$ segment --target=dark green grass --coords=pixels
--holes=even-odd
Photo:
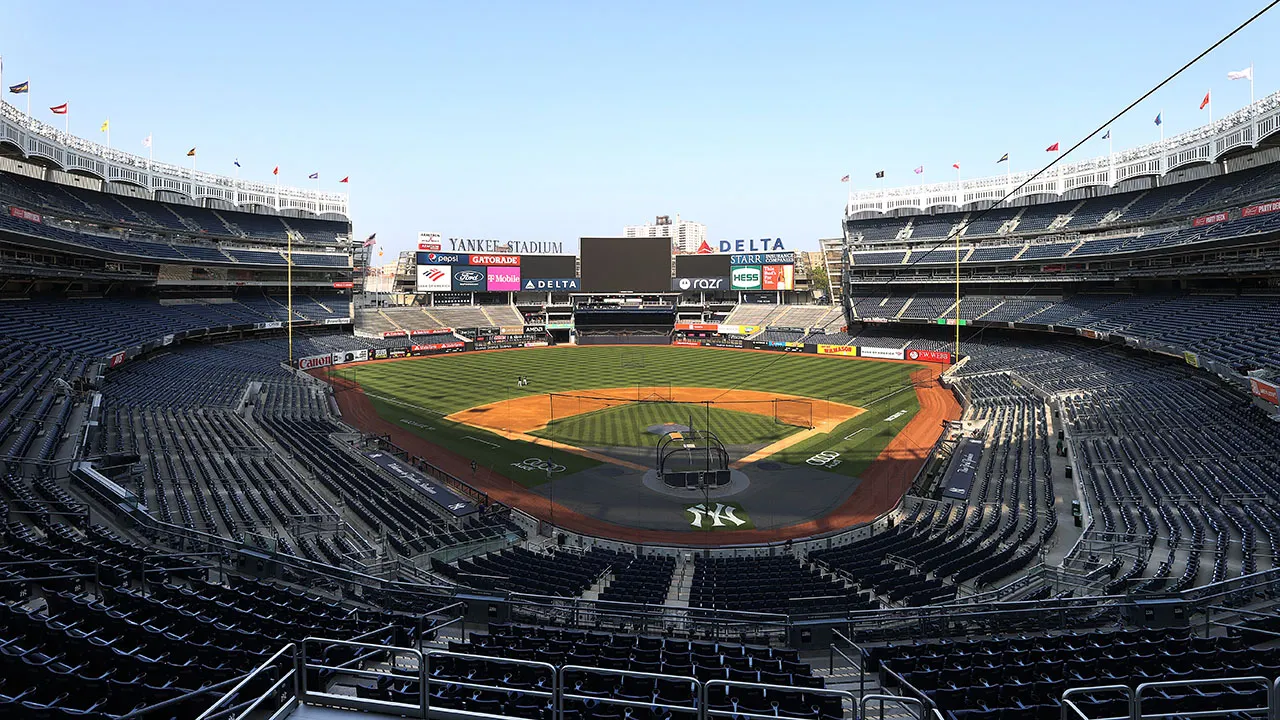
[[[768,444],[791,434],[800,428],[776,423],[772,417],[745,412],[713,408],[708,412],[705,406],[683,403],[650,402],[617,406],[554,421],[545,428],[531,434],[576,446],[587,447],[619,446],[628,447],[655,447],[662,437],[645,431],[647,427],[668,423],[691,424],[697,429],[711,429],[725,445]]]
[[[848,458],[832,470],[855,477],[919,409],[913,391],[890,394],[910,385],[909,374],[920,366],[786,353],[756,353],[706,348],[660,347],[567,347],[444,355],[335,369],[335,374],[361,384],[383,416],[394,423],[405,419],[432,427],[404,426],[430,441],[477,460],[479,464],[524,481],[526,473],[508,467],[535,453],[575,470],[597,464],[575,455],[510,441],[472,428],[443,422],[442,415],[508,398],[552,392],[612,387],[657,386],[713,387],[768,391],[826,399],[871,409],[827,435],[820,435],[774,456],[776,460],[800,464],[820,450],[833,450]],[[522,374],[530,379],[529,387],[515,388],[515,378]],[[908,413],[889,424],[882,421],[900,409]],[[847,441],[842,438],[860,428],[867,429]],[[536,485],[546,478],[528,478],[527,484]],[[467,436],[500,446],[496,449]]]

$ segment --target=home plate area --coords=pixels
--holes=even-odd
[[[779,528],[823,517],[844,502],[859,485],[859,480],[813,467],[761,461],[734,470],[735,479],[725,488],[679,490],[645,481],[645,473],[616,465],[602,465],[571,474],[551,473],[553,479],[532,491],[576,512],[611,523],[636,529],[699,532]],[[615,455],[625,448],[592,448]],[[644,454],[650,466],[653,462],[652,448]]]

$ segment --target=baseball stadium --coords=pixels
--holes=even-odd
[[[601,235],[591,222],[565,241],[458,237],[425,230],[390,264],[378,259],[394,239],[365,227],[359,185],[282,184],[279,171],[199,170],[196,147],[175,163],[112,147],[107,122],[93,138],[71,132],[66,103],[45,123],[30,111],[31,81],[6,81],[0,112],[0,655],[0,718],[109,720],[353,720],[358,717],[560,720],[1126,720],[1280,718],[1280,91],[1255,97],[1249,65],[1250,103],[1166,137],[1160,109],[1150,142],[1111,143],[1111,124],[1048,151],[1044,168],[971,177],[915,184],[849,180],[829,210],[830,237],[815,240],[683,237],[667,215],[641,230]],[[398,198],[396,207],[429,228],[437,219]]]

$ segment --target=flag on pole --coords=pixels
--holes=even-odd
[[[875,173],[875,177],[878,179],[883,179],[885,176],[885,172],[884,170],[880,170]]]
[[[376,244],[376,232],[370,235],[363,243],[363,246],[366,247]]]
[[[239,163],[238,158],[236,158],[233,163],[235,167],[240,168],[241,164]]]
[[[914,169],[914,173],[918,175],[918,174],[922,174],[924,169],[923,166],[919,166]]]
[[[850,180],[850,175],[845,174],[840,180],[840,182],[849,182]]]
[[[958,163],[953,163],[952,167],[955,169],[959,170],[960,168],[960,164]]]
[[[1111,132],[1108,128],[1108,130],[1106,133],[1101,139],[1110,139],[1111,137]]]
[[[273,170],[273,175],[278,176],[279,172],[279,168],[277,165]]]
[[[100,127],[100,132],[107,132],[109,128],[109,120],[105,120]]]
[[[308,176],[308,179],[318,179],[319,175],[318,172],[314,172]]]
[[[1198,108],[1202,110],[1207,106],[1208,106],[1211,100],[1211,91],[1207,91]]]
[[[1056,142],[1050,146],[1046,148],[1046,152],[1059,152],[1059,144],[1060,143]]]
[[[1009,160],[1009,154],[1005,152],[996,162],[996,164],[1000,164]]]
[[[1162,113],[1158,113],[1154,120],[1154,125],[1158,126],[1162,125],[1162,116],[1161,118]]]
[[[338,181],[341,183],[349,183],[349,176],[347,176]]]
[[[1226,74],[1229,80],[1239,80],[1244,79],[1249,80],[1253,80],[1253,69],[1252,66],[1240,71],[1230,71]]]
[[[26,81],[9,87],[9,92],[15,94],[24,94],[29,92],[29,81]]]
[[[51,107],[50,110],[55,114],[64,115],[68,113],[69,107],[69,103],[63,103],[63,104],[56,106]]]
[[[145,138],[143,139],[142,144],[143,146],[148,148],[152,147],[152,137],[150,134]]]
[[[197,148],[193,147],[186,154],[186,156],[191,157],[195,157],[196,155],[196,149]]]

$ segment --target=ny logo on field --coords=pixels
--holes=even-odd
[[[737,517],[735,513],[735,508],[721,503],[716,503],[713,509],[708,509],[704,504],[699,504],[687,507],[685,511],[693,515],[691,526],[700,529],[706,527],[705,521],[709,520],[711,528],[726,527],[725,520],[731,522],[735,527],[745,525],[746,521]]]

